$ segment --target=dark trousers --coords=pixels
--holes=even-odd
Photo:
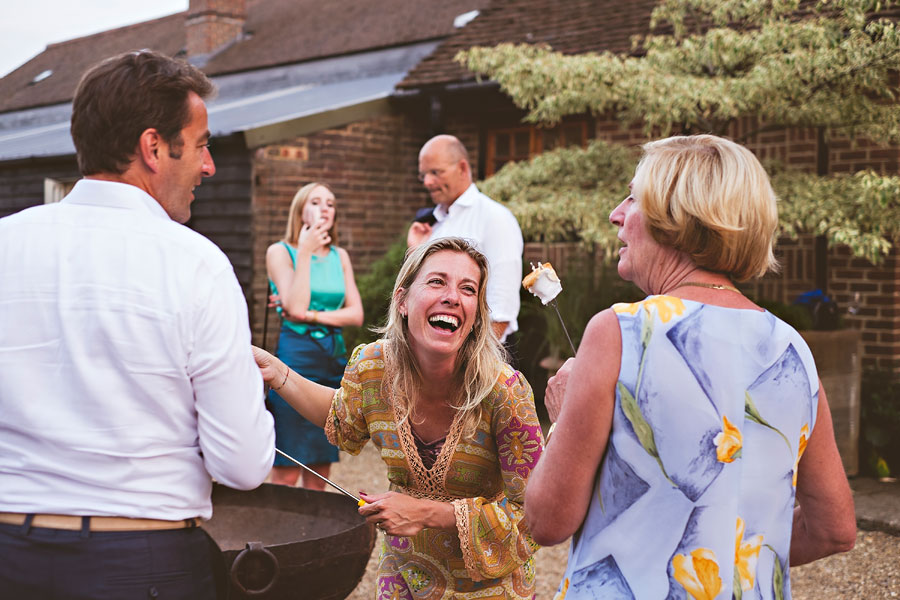
[[[217,546],[202,528],[144,531],[112,532],[86,532],[0,524],[0,598],[28,600],[150,600],[157,599],[216,600],[217,594],[216,585],[223,573],[222,559]]]

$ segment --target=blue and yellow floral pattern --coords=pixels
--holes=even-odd
[[[669,600],[747,600],[791,598],[788,563],[797,469],[816,419],[818,380],[811,353],[799,333],[767,312],[724,308],[666,296],[651,296],[640,303],[613,305],[622,336],[622,360],[617,384],[612,430],[583,527],[573,540],[568,566],[556,600],[650,599]]]

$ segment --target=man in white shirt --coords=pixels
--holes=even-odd
[[[417,220],[410,227],[407,240],[409,248],[440,237],[458,236],[472,241],[488,260],[489,272],[486,294],[495,334],[502,342],[518,329],[517,318],[520,306],[520,288],[522,277],[523,240],[520,228],[513,214],[504,206],[481,193],[474,184],[467,151],[459,139],[450,135],[437,135],[425,143],[419,154],[419,178],[424,184],[436,206],[434,210],[434,225]]]
[[[218,550],[197,522],[211,516],[211,477],[232,488],[251,489],[263,482],[274,459],[273,419],[264,408],[262,379],[252,357],[246,303],[228,259],[212,242],[180,224],[189,219],[194,187],[214,173],[204,99],[214,91],[212,83],[193,66],[147,50],[114,57],[94,67],[82,78],[74,97],[71,129],[83,178],[60,203],[28,209],[0,220],[0,548],[0,598],[215,598]]]

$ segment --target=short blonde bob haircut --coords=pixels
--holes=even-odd
[[[315,188],[320,186],[326,189],[334,195],[334,191],[326,184],[319,182],[312,182],[305,185],[298,190],[294,196],[290,205],[286,230],[283,241],[293,246],[297,245],[300,232],[304,224],[302,216],[304,208],[312,192]],[[335,210],[335,217],[331,228],[328,233],[331,238],[331,245],[336,245],[337,241],[337,213]]]
[[[688,254],[700,268],[721,273],[740,283],[778,269],[773,252],[778,221],[776,196],[765,171],[755,156],[744,147],[732,141],[712,135],[676,136],[644,144],[644,154],[635,172],[635,196],[640,203],[649,232],[658,243],[672,247]]]
[[[493,333],[486,298],[486,285],[488,274],[488,260],[463,238],[447,237],[428,242],[409,250],[394,285],[386,325],[378,330],[383,336],[385,369],[382,393],[398,406],[403,420],[415,415],[416,391],[420,388],[423,376],[409,342],[410,331],[406,318],[401,314],[399,306],[407,297],[426,260],[437,252],[448,251],[466,254],[477,264],[480,273],[477,300],[477,309],[473,327],[460,349],[456,360],[454,389],[448,392],[448,399],[457,410],[465,413],[462,419],[462,431],[465,438],[473,435],[481,418],[481,403],[493,390],[502,371],[506,358],[502,345]]]

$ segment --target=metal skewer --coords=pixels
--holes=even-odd
[[[558,305],[556,299],[552,299],[549,303],[555,310],[561,324],[563,330],[566,336],[572,350],[574,357],[577,353],[575,346],[571,339],[559,310]]]
[[[276,452],[304,469],[347,496],[355,500],[359,506],[365,505],[365,501],[351,493],[342,487],[325,477],[321,475],[309,467],[277,448],[274,448]]]

